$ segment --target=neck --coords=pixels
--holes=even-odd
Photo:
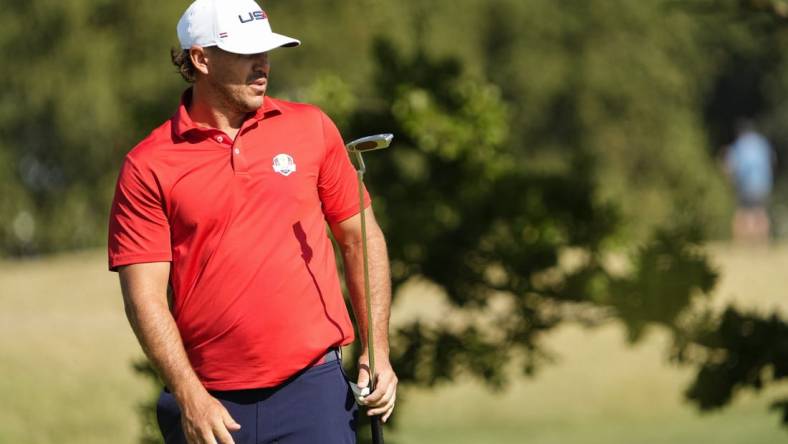
[[[197,83],[193,86],[191,103],[188,108],[189,115],[194,123],[198,125],[218,129],[234,139],[247,117],[247,113],[245,112],[232,109],[224,99],[208,86]]]

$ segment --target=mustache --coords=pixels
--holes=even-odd
[[[256,72],[251,74],[247,79],[247,83],[253,83],[258,80],[261,79],[268,79],[268,74],[264,72],[260,71],[261,72]]]

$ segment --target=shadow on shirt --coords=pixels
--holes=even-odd
[[[308,243],[306,234],[302,227],[300,220],[292,226],[295,237],[299,243],[303,259],[307,270],[312,279],[312,280],[319,295],[327,319],[336,327],[340,334],[345,335],[341,327],[330,315],[327,308],[323,293],[310,266],[310,263],[313,256],[313,250]]]

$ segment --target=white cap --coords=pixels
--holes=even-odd
[[[254,0],[196,0],[188,8],[178,22],[177,33],[182,49],[189,49],[193,44],[205,47],[216,46],[225,51],[238,54],[254,54],[266,52],[282,46],[292,47],[300,45],[300,41],[283,35],[272,32],[267,15]]]

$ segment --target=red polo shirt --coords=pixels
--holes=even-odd
[[[111,213],[109,231],[109,266],[112,271],[125,264],[171,261],[172,312],[191,363],[206,389],[229,390],[275,386],[323,356],[328,348],[353,342],[354,334],[341,291],[332,245],[326,231],[326,222],[337,222],[359,213],[357,180],[340,134],[328,117],[314,106],[264,98],[264,105],[244,123],[235,140],[218,130],[196,126],[182,103],[176,114],[128,153],[121,169]],[[191,100],[187,90],[183,101]]]

